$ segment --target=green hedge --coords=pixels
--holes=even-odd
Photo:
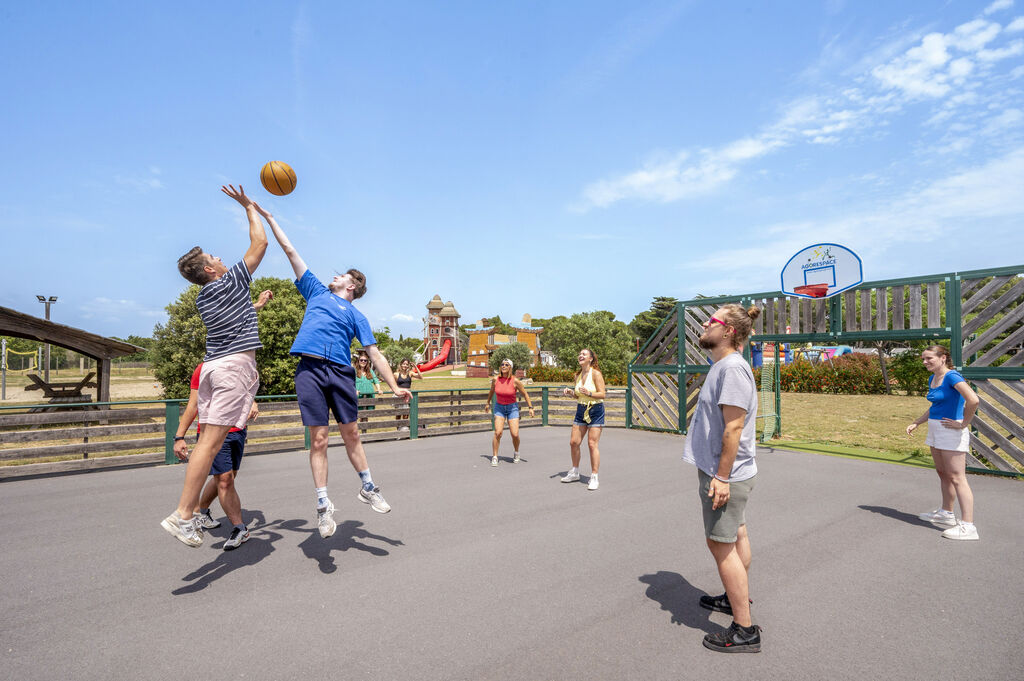
[[[885,394],[885,386],[877,356],[859,353],[855,353],[833,358],[831,362],[813,363],[804,360],[782,365],[780,369],[780,387],[782,391],[793,392],[840,394]],[[755,376],[760,386],[760,369],[755,369]]]

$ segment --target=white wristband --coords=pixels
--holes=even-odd
[[[729,484],[728,483],[730,482],[729,479],[724,479],[721,477],[716,473],[714,476],[715,479],[721,482]]]

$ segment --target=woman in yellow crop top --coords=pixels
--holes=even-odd
[[[580,351],[578,358],[580,369],[576,376],[576,381],[574,389],[565,388],[564,395],[577,397],[578,403],[570,438],[570,447],[572,467],[560,482],[567,483],[580,481],[579,468],[581,453],[580,446],[585,436],[590,454],[592,473],[589,479],[588,490],[597,490],[599,485],[598,472],[600,463],[599,442],[605,419],[603,400],[606,394],[605,384],[596,355],[587,347]]]

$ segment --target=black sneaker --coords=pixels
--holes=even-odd
[[[718,596],[711,596],[705,595],[700,597],[699,602],[700,606],[706,609],[731,615],[733,613],[727,594],[724,593]],[[749,603],[754,603],[750,599]]]
[[[753,633],[747,633],[734,621],[727,630],[706,635],[703,640],[703,645],[707,648],[718,652],[733,653],[757,653],[761,651],[761,627],[753,625]]]
[[[250,538],[250,534],[248,528],[241,529],[234,527],[229,538],[224,544],[223,549],[226,551],[234,550]]]

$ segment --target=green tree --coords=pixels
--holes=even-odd
[[[678,302],[676,298],[668,296],[656,296],[649,308],[636,315],[629,325],[630,330],[638,340],[641,347],[647,342],[661,324],[675,309]]]
[[[623,322],[615,320],[615,315],[607,310],[573,314],[567,318],[553,318],[544,332],[545,349],[553,349],[558,365],[567,368],[576,369],[578,352],[585,347],[590,348],[598,358],[601,370],[606,374],[624,374],[634,346],[634,337],[628,326]]]
[[[144,350],[130,355],[119,357],[117,361],[138,362],[146,362],[151,361],[151,355],[150,351],[155,343],[154,338],[147,338],[132,334],[123,339],[116,336],[111,337],[116,340],[120,340],[136,346],[144,348]]]
[[[513,362],[514,369],[519,370],[526,370],[530,365],[532,358],[529,348],[526,344],[518,342],[512,342],[500,346],[490,354],[489,362],[489,366],[492,371],[498,371],[502,362],[507,358]]]
[[[392,370],[396,370],[399,364],[404,360],[409,360],[411,363],[414,362],[414,354],[413,349],[409,348],[404,344],[400,342],[390,344],[382,349],[381,352],[387,360]]]
[[[263,346],[256,354],[261,394],[294,394],[294,372],[299,358],[289,356],[288,352],[300,326],[305,309],[305,301],[290,280],[264,276],[253,281],[249,289],[254,300],[262,290],[271,290],[275,296],[258,314],[261,341]],[[184,398],[188,396],[191,375],[205,353],[206,331],[195,304],[200,287],[193,285],[183,291],[177,300],[167,306],[168,320],[166,324],[157,324],[154,329],[151,360],[155,376],[162,383],[164,399]]]

